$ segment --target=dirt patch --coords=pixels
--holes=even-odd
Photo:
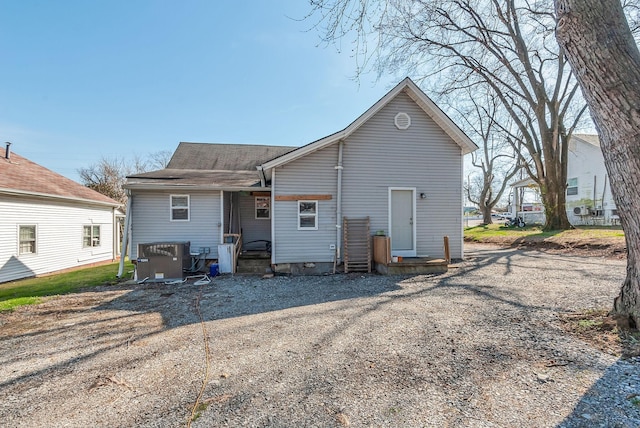
[[[511,236],[496,236],[483,238],[482,243],[492,244],[506,247],[534,249],[557,254],[571,254],[588,257],[602,257],[620,259],[626,259],[626,243],[624,237],[590,237],[581,235],[574,237],[565,235],[561,237],[552,237],[528,236],[520,238],[515,238]],[[466,242],[476,242],[469,239],[465,239]]]
[[[607,310],[589,310],[587,311],[581,311],[568,314],[561,314],[559,317],[562,323],[563,329],[573,335],[578,337],[604,352],[624,358],[631,358],[640,356],[640,331],[629,328],[628,322],[617,316],[613,315]]]

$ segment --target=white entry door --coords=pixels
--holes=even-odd
[[[415,188],[389,188],[389,225],[391,244],[391,251],[394,256],[398,255],[405,257],[416,256],[416,233],[415,210]]]

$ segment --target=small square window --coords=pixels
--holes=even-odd
[[[298,201],[298,230],[318,230],[318,217],[317,219],[318,210],[317,201]]]
[[[96,247],[100,246],[100,242],[101,228],[99,225],[84,225],[83,228],[83,247]]]
[[[189,195],[171,195],[170,198],[171,209],[170,220],[173,221],[190,221],[190,199]]]
[[[36,225],[20,225],[19,228],[19,254],[36,254]]]
[[[576,178],[569,178],[567,182],[567,191],[566,195],[568,196],[577,195],[578,193],[578,179]]]
[[[265,197],[259,196],[261,197],[255,197],[255,219],[270,219],[270,197]]]

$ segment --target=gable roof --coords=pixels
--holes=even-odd
[[[91,189],[31,161],[11,151],[8,160],[6,154],[6,148],[1,148],[0,153],[0,193],[53,198],[86,202],[96,204],[114,206],[120,206],[120,203]]]
[[[573,134],[571,138],[577,140],[577,141],[581,141],[594,146],[596,147],[600,147],[600,143],[599,136],[596,134]]]
[[[191,188],[214,188],[229,189],[248,188],[260,186],[261,182],[257,166],[264,162],[295,150],[297,147],[230,144],[180,142],[166,169],[128,176],[125,188],[147,188],[170,187],[177,188],[189,186]]]
[[[261,166],[265,171],[287,163],[346,138],[352,134],[366,122],[383,108],[400,93],[404,91],[427,115],[439,125],[442,129],[462,150],[463,154],[471,153],[479,148],[442,110],[408,77],[406,78],[397,85],[364,113],[344,129],[328,136],[301,147],[296,150],[265,163]]]

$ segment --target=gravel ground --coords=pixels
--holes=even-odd
[[[475,245],[467,246],[467,258],[444,275],[407,277],[352,274],[320,277],[218,277],[209,285],[130,285],[102,288],[52,299],[44,303],[0,315],[0,424],[7,427],[64,426],[131,427],[210,426],[289,427],[393,426],[404,427],[640,427],[640,359],[623,360],[600,351],[563,332],[558,315],[572,311],[609,306],[625,275],[625,261]]]

